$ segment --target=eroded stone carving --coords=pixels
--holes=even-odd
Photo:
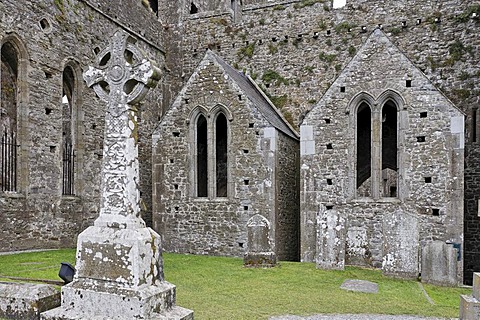
[[[107,105],[105,120],[104,153],[102,168],[102,192],[100,213],[93,226],[87,229],[78,236],[76,272],[73,282],[62,288],[62,307],[42,314],[42,319],[91,319],[95,317],[122,319],[158,319],[164,316],[169,319],[193,319],[193,312],[175,305],[175,286],[164,280],[161,253],[160,236],[154,231],[146,226],[140,215],[140,199],[138,187],[139,172],[138,157],[137,110],[135,106],[156,83],[160,78],[160,71],[134,46],[135,40],[123,31],[117,31],[112,38],[110,46],[99,54],[98,68],[91,67],[83,74],[87,83]]]

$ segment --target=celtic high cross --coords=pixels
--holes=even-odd
[[[98,54],[98,68],[90,67],[83,75],[84,79],[89,87],[93,87],[98,96],[107,103],[105,119],[105,126],[102,171],[100,214],[93,225],[100,227],[129,228],[141,228],[146,226],[140,215],[140,198],[138,186],[139,180],[137,109],[135,105],[143,99],[150,88],[154,87],[160,78],[160,70],[147,60],[140,50],[135,47],[135,40],[122,30],[116,32],[111,40],[110,45]]]

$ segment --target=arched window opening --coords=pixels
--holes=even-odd
[[[202,114],[198,118],[196,125],[196,143],[197,155],[196,164],[197,194],[198,197],[208,197],[208,133],[207,122],[206,118]]]
[[[1,172],[0,187],[1,191],[16,191],[17,187],[17,150],[19,147],[17,144],[17,109],[18,61],[18,54],[15,48],[12,44],[7,42],[1,46],[1,80],[0,131],[1,136],[0,147],[0,168]]]
[[[372,196],[371,187],[371,177],[372,173],[371,162],[371,143],[372,139],[371,128],[371,109],[366,103],[362,103],[358,109],[357,116],[357,144],[356,149],[357,157],[356,180],[357,194],[362,197],[368,197]]]
[[[227,185],[228,181],[227,177],[228,169],[228,160],[227,147],[228,133],[227,120],[224,114],[220,113],[217,118],[215,126],[216,148],[216,152],[215,156],[216,160],[216,197],[227,197]]]
[[[151,8],[153,12],[157,14],[158,12],[158,0],[149,0],[149,2],[150,8]]]
[[[63,168],[62,191],[62,195],[74,195],[75,161],[75,141],[74,118],[74,109],[75,97],[74,99],[75,91],[74,93],[75,78],[74,73],[71,67],[67,66],[63,72],[63,86],[62,109],[62,135],[63,157]]]
[[[191,1],[190,14],[194,14],[198,13],[198,9],[196,5],[192,2]]]
[[[397,153],[398,149],[397,144],[397,106],[390,100],[384,104],[382,111],[382,135],[381,139],[382,143],[382,185],[380,189],[381,195],[383,197],[397,197],[397,186],[398,174]]]

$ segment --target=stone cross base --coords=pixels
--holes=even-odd
[[[460,302],[460,315],[459,320],[476,320],[480,319],[480,273],[474,273],[473,280],[473,291],[472,296],[461,295]]]
[[[276,256],[274,252],[247,252],[244,256],[244,266],[247,267],[275,267],[276,263]]]
[[[79,235],[77,249],[77,272],[72,283],[62,287],[62,303],[61,307],[41,314],[41,319],[45,320],[102,319],[193,319],[193,311],[176,306],[176,295],[175,286],[163,280],[163,275],[161,255],[160,236],[150,228],[126,229],[92,226],[87,229]]]

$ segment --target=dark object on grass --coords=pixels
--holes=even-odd
[[[61,263],[61,267],[58,274],[61,279],[67,284],[73,281],[73,278],[76,271],[74,267],[71,264],[63,262]]]

